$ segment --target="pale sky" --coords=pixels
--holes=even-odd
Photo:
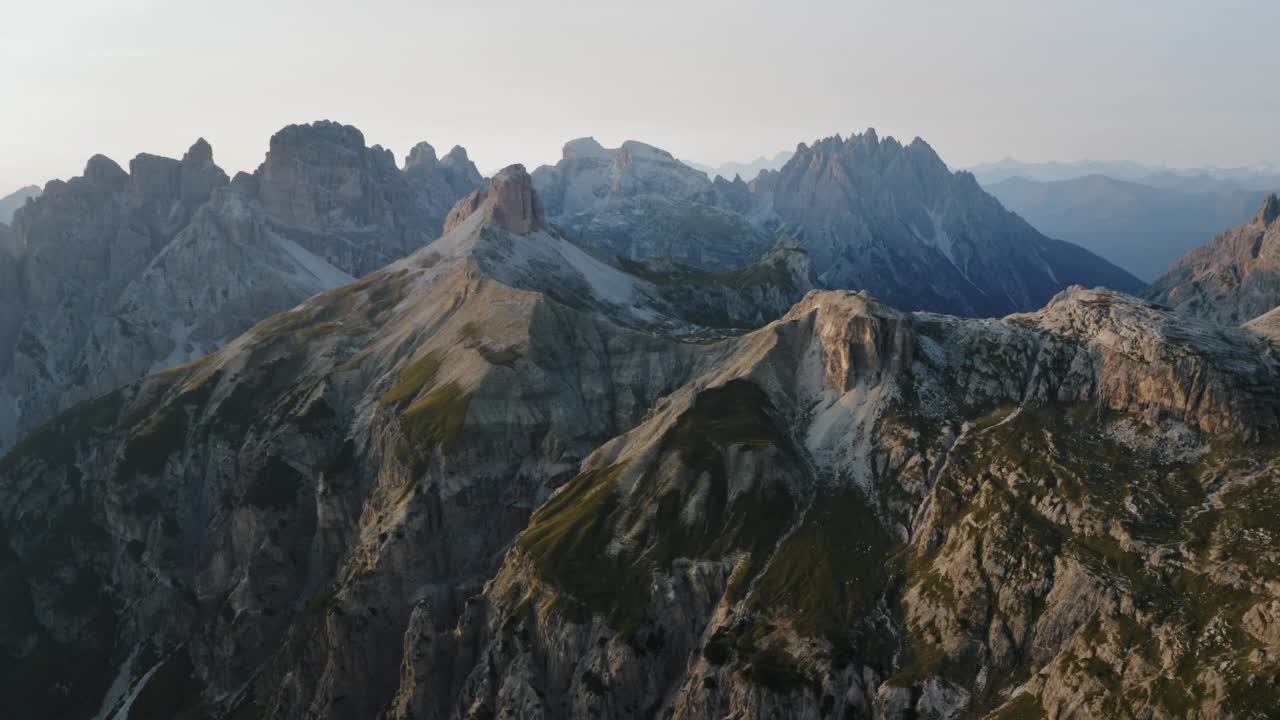
[[[256,168],[274,131],[289,123],[326,118],[352,124],[401,158],[413,143],[427,139],[442,153],[456,143],[466,147],[483,172],[518,161],[532,166],[557,160],[563,141],[588,134],[611,146],[629,137],[663,147],[681,158],[712,164],[770,154],[822,136],[874,127],[883,135],[926,138],[953,168],[1009,156],[1025,160],[1127,159],[1175,166],[1280,163],[1280,2],[1273,0],[1080,0],[1058,3],[1025,0],[901,1],[630,0],[349,2],[261,0],[0,0],[0,196],[19,186],[79,174],[88,156],[103,152],[124,166],[139,151],[178,157],[200,135],[213,144],[215,160],[229,172]]]

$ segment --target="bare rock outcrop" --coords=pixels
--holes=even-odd
[[[1222,234],[1209,243],[1192,250],[1145,292],[1146,297],[1191,316],[1229,325],[1243,324],[1280,306],[1280,198],[1271,193],[1250,222]]]

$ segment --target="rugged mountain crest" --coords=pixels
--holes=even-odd
[[[479,222],[495,224],[515,234],[527,234],[545,225],[540,202],[535,195],[530,177],[522,165],[513,165],[495,175],[486,191],[477,190],[460,200],[450,212],[445,225],[446,232],[451,231],[478,211],[483,210],[483,219]]]
[[[1199,712],[1245,719],[1276,704],[1276,549],[1265,539],[1276,488],[1280,363],[1267,339],[1172,317],[1157,306],[1112,292],[1068,288],[1040,312],[987,321],[898,311],[861,292],[811,292],[780,319],[740,336],[699,332],[670,288],[740,293],[770,273],[716,274],[658,261],[609,263],[584,252],[538,219],[528,174],[513,166],[457,206],[447,235],[386,269],[262,322],[209,357],[133,383],[54,420],[0,463],[0,584],[15,619],[0,638],[0,681],[12,708],[83,718],[131,704],[157,716],[391,718],[571,717],[953,717],[1042,712],[1051,716]],[[791,274],[808,268],[809,254],[785,243],[770,256]]]
[[[405,160],[403,174],[416,195],[416,200],[425,204],[431,219],[432,238],[441,234],[449,211],[457,200],[482,187],[484,180],[463,148],[456,146],[441,159],[437,160],[434,148],[425,142],[415,146]]]
[[[440,624],[427,604],[419,605],[410,621],[396,716],[632,717],[656,712],[678,717],[959,717],[1040,713],[1088,716],[1149,711],[1175,717],[1191,702],[1205,713],[1249,717],[1277,698],[1264,684],[1280,667],[1244,646],[1215,645],[1215,622],[1235,637],[1270,633],[1256,622],[1273,593],[1234,575],[1249,565],[1221,566],[1201,547],[1147,579],[1129,569],[1200,537],[1192,517],[1208,511],[1207,527],[1229,527],[1233,521],[1199,490],[1177,500],[1152,495],[1149,484],[1184,470],[1213,477],[1229,460],[1193,427],[1274,434],[1278,364],[1255,339],[1202,326],[1185,338],[1168,334],[1169,319],[1158,310],[1126,296],[1072,288],[1041,312],[996,323],[896,312],[862,294],[813,293],[784,318],[741,340],[717,367],[666,398],[647,420],[585,459],[581,472],[535,512],[492,582],[455,627]],[[1200,372],[1220,365],[1220,388],[1269,413],[1243,413],[1236,427],[1222,424],[1233,412],[1176,400],[1197,394]],[[1130,456],[1129,519],[1102,526],[1117,501],[1112,479],[1085,460],[1100,451]],[[1195,581],[1230,599],[1183,608],[1161,588]],[[452,671],[453,704],[440,704],[440,672],[459,654],[472,669],[463,679]],[[1120,339],[1161,342],[1154,362],[1117,348]],[[1274,486],[1247,472],[1235,477],[1240,493],[1257,498]],[[1116,685],[1127,656],[1164,652],[1165,660],[1127,664],[1135,677]],[[1147,623],[1159,638],[1183,638],[1177,650],[1128,630]],[[1274,444],[1267,444],[1257,462],[1276,467]],[[1047,458],[1045,466],[1015,460],[1030,452]],[[1140,397],[1119,389],[1133,380],[1147,391]],[[1155,686],[1145,694],[1124,693],[1134,682]]]
[[[216,351],[97,396],[42,425],[0,461],[0,691],[14,717],[408,718],[669,718],[1264,717],[1280,703],[1280,556],[1274,531],[1280,473],[1280,355],[1263,330],[1215,326],[1114,291],[1066,286],[1037,311],[984,320],[897,309],[865,292],[806,290],[838,266],[849,237],[926,272],[939,298],[965,302],[928,250],[1014,299],[1014,282],[977,276],[979,258],[1004,256],[1007,273],[1034,259],[1047,274],[1093,262],[1020,230],[982,235],[1008,214],[919,142],[906,147],[873,133],[800,147],[791,165],[748,186],[755,225],[794,229],[757,262],[717,272],[661,257],[613,258],[585,251],[542,212],[538,178],[513,165],[451,206],[444,236],[355,282],[342,271],[411,238],[430,209],[407,177],[466,160],[418,145],[400,169],[352,128],[323,123],[281,131],[263,168],[214,190],[91,331],[87,348],[143,348],[130,362],[170,364],[215,336]],[[633,142],[611,151],[585,139],[566,146],[566,159],[587,168],[562,188],[617,170],[621,191],[591,217],[696,207],[743,194],[743,182],[710,184],[712,200],[663,197],[671,156]],[[74,207],[106,206],[149,234],[170,228],[186,182],[171,160],[141,156],[127,173],[106,158],[91,161]],[[53,245],[21,229],[57,191],[20,211],[15,253],[0,253],[0,294],[29,297],[26,258]],[[261,292],[337,285],[232,337],[237,309],[263,307]],[[23,337],[14,367],[43,357]],[[182,162],[212,170],[200,142]],[[115,358],[89,374],[132,366]]]
[[[552,216],[572,216],[598,213],[612,203],[635,196],[656,195],[679,200],[697,200],[705,195],[711,184],[704,174],[685,165],[664,150],[636,141],[626,141],[618,148],[606,149],[591,137],[568,142],[564,147],[562,161],[555,166],[545,166],[537,169],[534,174],[539,193]]]
[[[608,150],[590,137],[567,142],[560,163],[535,169],[533,183],[544,203],[549,220],[563,228],[576,243],[635,261],[663,257],[703,270],[728,271],[753,263],[774,244],[771,234],[752,225],[743,215],[717,206],[715,188],[703,173],[681,163],[664,150],[631,140]]]
[[[239,173],[232,184],[213,161],[212,148],[202,138],[179,160],[143,154],[131,161],[129,173],[104,156],[90,158],[83,177],[49,183],[42,198],[20,210],[0,256],[0,278],[14,278],[0,290],[5,305],[0,314],[0,449],[6,449],[24,432],[69,406],[145,374],[196,359],[214,350],[265,317],[397,260],[437,236],[450,206],[480,183],[479,174],[459,149],[433,165],[422,161],[401,173],[386,150],[366,147],[358,129],[329,122],[286,127],[274,136],[266,160],[254,175]]]
[[[488,207],[489,221],[516,234],[526,234],[543,225],[543,213],[540,203],[534,193],[531,179],[522,165],[515,165],[504,170],[494,177],[490,185],[489,193],[492,199]]]
[[[1271,193],[1250,222],[1221,234],[1211,242],[1192,250],[1145,292],[1146,296],[1190,316],[1233,325],[1244,323],[1280,305],[1280,213],[1280,199]]]
[[[821,287],[865,289],[899,307],[975,315],[999,315],[1038,307],[1069,284],[1101,285],[1125,291],[1138,291],[1143,284],[1128,273],[1074,245],[1047,238],[1003,208],[966,173],[952,174],[930,146],[918,138],[907,146],[871,131],[845,139],[837,136],[802,145],[779,170],[764,171],[749,183],[717,177],[714,183],[661,150],[634,141],[609,150],[589,137],[567,143],[561,163],[534,171],[535,186],[546,203],[548,217],[584,245],[635,261],[666,256],[701,269],[722,270],[751,263],[783,236],[794,235],[812,257]]]
[[[182,161],[143,154],[132,160],[128,174],[113,161],[101,155],[89,159],[82,177],[48,183],[40,198],[17,210],[10,240],[12,254],[0,254],[0,277],[11,278],[0,290],[0,449],[8,449],[19,433],[48,418],[71,403],[107,387],[75,387],[80,355],[92,338],[94,324],[126,295],[131,281],[138,277],[190,220],[214,190],[228,183],[224,172],[201,155],[199,145]]]
[[[865,289],[897,307],[940,311],[965,315],[999,315],[1036,308],[1070,284],[1101,285],[1132,293],[1143,284],[1124,271],[1075,246],[1046,238],[981,190],[970,173],[951,173],[929,145],[919,138],[905,146],[890,136],[882,140],[873,130],[844,139],[838,135],[801,146],[781,170],[764,172],[751,183],[760,212],[800,238],[820,269],[819,282],[828,287]]]
[[[392,699],[398,682],[395,653],[412,603],[427,596],[437,599],[441,622],[451,622],[536,504],[598,444],[639,421],[647,408],[718,354],[663,336],[665,328],[679,329],[655,286],[610,267],[541,227],[521,236],[506,227],[531,206],[527,173],[513,167],[499,174],[480,208],[439,241],[383,271],[268,320],[205,359],[144,379],[89,403],[84,427],[76,410],[25,441],[0,468],[3,541],[0,571],[21,612],[3,638],[5,691],[19,706],[78,718],[136,697],[160,715],[244,712],[370,715]],[[23,541],[22,516],[91,540],[70,554],[54,551],[48,562],[26,555],[44,540]],[[86,651],[74,688],[48,684],[44,662]],[[79,593],[108,576],[147,595],[137,614],[116,603],[129,602],[105,585],[90,598]],[[330,670],[296,676],[295,659],[312,655]],[[408,549],[423,541],[452,548],[427,559]],[[124,550],[93,540],[106,527],[121,533]],[[387,543],[403,544],[405,566],[386,555]],[[646,333],[620,328],[608,316],[651,329]],[[335,624],[330,612],[347,603],[354,610]],[[203,597],[216,598],[217,609],[205,617]]]

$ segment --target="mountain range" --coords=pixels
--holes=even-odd
[[[993,316],[1041,307],[1049,298],[1072,284],[1100,285],[1127,292],[1137,292],[1144,284],[1127,272],[1076,246],[1046,237],[985,193],[970,173],[952,173],[928,144],[918,138],[905,146],[891,137],[881,140],[873,129],[846,139],[836,136],[798,147],[795,155],[781,170],[763,173],[750,185],[757,212],[798,238],[813,258],[821,286],[864,289],[896,308],[976,316]]]
[[[1156,188],[1202,193],[1220,193],[1240,190],[1269,191],[1280,189],[1280,166],[1268,162],[1245,167],[1214,167],[1174,168],[1127,161],[1025,162],[1007,158],[1001,161],[976,165],[968,169],[985,186],[1016,178],[1041,182],[1049,182],[1075,179],[1096,175],[1102,175],[1118,180],[1134,182]]]
[[[784,164],[747,180],[708,176],[653,145],[570,140],[556,166],[510,166],[484,180],[460,147],[442,157],[422,142],[401,163],[352,127],[325,121],[281,129],[258,170],[227,177],[202,139],[179,160],[140,154],[126,169],[95,155],[81,177],[50,183],[0,228],[0,361],[0,526],[0,695],[13,718],[347,719],[642,718],[1267,718],[1280,704],[1280,550],[1274,519],[1280,486],[1280,286],[1272,276],[1280,202],[1270,194],[1249,221],[1188,254],[1151,287],[1084,248],[1045,236],[917,139],[906,145],[871,131],[802,144]]]
[[[752,286],[777,277],[760,269],[713,274],[662,261],[600,258],[555,227],[530,175],[516,165],[456,203],[439,239],[358,281],[320,294],[253,327],[208,356],[121,386],[41,426],[0,462],[0,586],[7,618],[0,631],[0,688],[17,716],[230,718],[761,717],[1262,717],[1280,701],[1280,619],[1272,513],[1280,470],[1280,361],[1266,336],[1197,319],[1115,291],[1067,287],[1038,311],[985,320],[896,310],[862,292],[818,289],[752,332],[723,332],[687,310],[688,293],[734,293],[749,305]]]
[[[460,148],[439,161],[429,146],[419,145],[399,170],[388,150],[366,147],[361,133],[352,127],[324,122],[286,127],[272,137],[266,159],[254,174],[239,173],[231,180],[214,162],[209,144],[199,139],[181,160],[143,154],[131,161],[128,173],[104,155],[90,158],[82,177],[48,183],[40,197],[16,212],[6,250],[0,253],[0,446],[7,449],[19,436],[68,407],[140,376],[202,357],[266,317],[289,308],[319,292],[349,283],[404,256],[437,236],[449,209],[459,198],[479,186],[481,178]]]
[[[907,146],[869,131],[844,139],[838,135],[801,146],[779,170],[763,172],[750,182],[718,178],[713,182],[664,151],[631,140],[616,149],[605,149],[589,137],[568,143],[559,164],[537,169],[532,176],[552,222],[564,227],[576,241],[604,252],[634,259],[664,255],[700,268],[733,267],[753,260],[778,237],[792,237],[812,258],[820,287],[864,289],[898,307],[987,317],[1036,308],[1071,284],[1102,285],[1134,293],[1144,286],[1137,278],[1077,246],[1045,237],[982,190],[968,173],[951,173],[933,150],[919,138]]]
[[[1095,174],[1071,179],[1040,181],[1017,177],[983,185],[985,190],[1047,235],[1075,243],[1128,270],[1147,282],[1155,280],[1188,250],[1215,237],[1222,230],[1248,221],[1268,193],[1247,189],[1187,190],[1152,185]]]
[[[781,151],[771,156],[761,156],[749,162],[741,162],[731,161],[715,166],[706,165],[694,162],[687,162],[689,166],[701,171],[714,181],[717,176],[729,181],[739,177],[745,180],[752,180],[763,171],[780,169],[795,154],[791,151]]]

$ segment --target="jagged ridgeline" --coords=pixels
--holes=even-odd
[[[65,413],[32,434],[0,463],[0,684],[9,717],[152,718],[1268,717],[1280,703],[1280,557],[1276,537],[1280,364],[1268,338],[1173,317],[1160,307],[1110,291],[1069,288],[1038,312],[985,321],[897,311],[859,292],[802,292],[808,267],[783,246],[780,258],[725,274],[663,262],[600,260],[549,226],[529,175],[515,166],[453,208],[442,238],[400,261],[262,322],[209,356],[129,384]],[[779,319],[744,334],[706,307],[759,309],[762,301],[784,304]]]
[[[127,172],[105,156],[91,158],[82,176],[0,199],[0,218],[16,208],[12,227],[0,226],[0,452],[65,409],[138,378],[194,360],[221,348],[256,323],[323,291],[348,284],[418,250],[441,234],[451,207],[484,184],[464,149],[456,147],[441,158],[426,142],[415,145],[402,164],[351,126],[323,121],[286,127],[273,136],[264,161],[255,172],[228,177],[214,162],[211,145],[200,139],[180,160],[144,154],[132,159]],[[922,140],[905,146],[870,132],[844,140],[833,137],[799,149],[789,163],[752,181],[711,179],[658,148],[632,141],[610,150],[587,138],[566,144],[562,161],[532,173],[549,220],[573,243],[600,257],[621,257],[625,271],[665,288],[662,294],[698,326],[749,330],[777,318],[810,287],[866,289],[898,307],[983,316],[1031,310],[1074,282],[1134,291],[1138,281],[1081,249],[1043,237],[980,190],[969,175],[952,173]]]
[[[429,144],[417,144],[399,169],[389,150],[366,146],[364,136],[353,127],[325,121],[286,127],[273,136],[264,161],[254,174],[239,173],[232,179],[214,163],[212,147],[201,138],[180,160],[141,153],[129,163],[128,172],[103,155],[90,158],[82,177],[49,182],[38,198],[17,209],[11,229],[0,225],[0,452],[61,411],[132,380],[203,356],[225,345],[253,325],[320,292],[345,285],[411,253],[440,235],[445,215],[458,199],[482,185],[481,177],[460,147],[439,160]]]

